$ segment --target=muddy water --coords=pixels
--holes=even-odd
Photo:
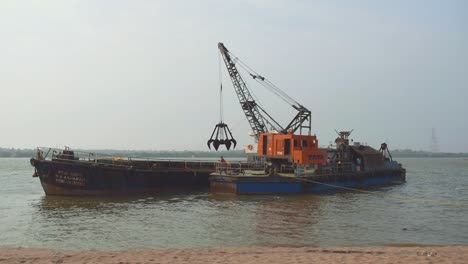
[[[0,159],[0,246],[43,247],[69,249],[114,249],[184,247],[282,245],[297,246],[305,245],[328,246],[403,244],[468,244],[468,206],[446,204],[446,202],[460,202],[468,204],[468,161],[464,159],[449,159],[410,158],[398,160],[407,168],[407,184],[375,189],[384,195],[349,192],[315,195],[265,196],[216,196],[205,192],[183,194],[179,193],[149,196],[82,198],[45,196],[38,179],[31,177],[33,171],[28,159]],[[424,200],[416,200],[405,197],[418,197]]]

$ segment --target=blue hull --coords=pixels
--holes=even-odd
[[[311,193],[320,192],[350,188],[358,188],[374,186],[380,186],[396,184],[405,182],[405,175],[404,171],[396,170],[369,174],[365,173],[349,175],[333,176],[327,178],[323,177],[319,180],[314,177],[304,177],[300,178],[282,177],[278,175],[262,177],[237,176],[215,175],[210,176],[210,181],[211,191],[217,193],[250,194],[284,194]]]

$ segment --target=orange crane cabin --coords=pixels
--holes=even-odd
[[[258,144],[258,155],[265,156],[270,158],[287,159],[293,163],[302,165],[311,164],[324,165],[327,161],[327,152],[318,148],[318,141],[316,135],[299,135],[293,134],[291,131],[286,134],[266,133],[260,134]]]

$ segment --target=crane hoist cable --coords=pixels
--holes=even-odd
[[[265,109],[258,98],[252,90],[250,90],[251,97],[252,96],[255,100],[256,104],[259,109],[263,113],[262,116],[266,116],[265,115],[269,118],[264,118],[265,123],[271,127],[269,128],[275,130],[280,131],[285,129],[274,119],[273,118]],[[241,76],[243,75],[239,72],[237,73]]]
[[[210,150],[211,148],[211,143],[217,152],[220,145],[225,145],[228,151],[232,144],[234,149],[238,143],[233,137],[228,125],[223,122],[223,98],[222,94],[223,90],[222,82],[221,59],[219,56],[218,71],[219,69],[219,94],[220,116],[219,123],[215,125],[215,127],[212,133],[210,139],[206,142]],[[216,132],[216,137],[215,135]]]
[[[258,83],[266,89],[278,96],[282,100],[297,110],[304,107],[288,95],[277,86],[270,81],[265,77],[261,75],[245,63],[239,58],[229,51],[228,53],[235,59],[232,59]],[[268,117],[265,121],[269,124],[271,128],[277,131],[285,131],[285,127],[284,129],[265,109],[260,102],[256,97],[252,90],[249,91],[255,99],[258,106],[261,111]],[[237,73],[242,76],[241,72]]]
[[[222,83],[222,79],[221,62],[221,57],[218,56],[218,66],[219,78],[218,82],[220,89],[219,97],[220,103],[219,101],[220,107],[220,118],[219,122],[222,122],[223,118],[223,104],[222,89],[223,91]]]
[[[245,63],[239,58],[229,51],[230,55],[235,58],[235,59],[238,65],[242,68],[255,80],[263,85],[264,87],[277,95],[287,103],[291,105],[300,105],[299,103],[287,94],[267,78],[261,75]]]
[[[299,128],[308,128],[310,133],[311,121],[311,111],[306,108],[288,95],[272,82],[257,72],[232,53],[233,52],[228,51],[229,55],[235,58],[235,62],[244,70],[256,81],[265,88],[276,95],[285,102],[295,109],[298,113],[292,121],[288,125],[285,129],[277,123],[265,110],[264,108],[261,108],[262,112],[266,114],[276,125],[272,126],[276,130],[284,133],[288,130],[292,129],[294,131]],[[309,125],[301,125],[309,119]]]
[[[281,95],[281,94],[270,87],[266,86],[265,82],[265,77],[262,76],[245,63],[239,58],[231,52],[227,52],[233,57],[233,61],[243,69],[256,81],[267,89],[274,93],[288,104],[291,104],[291,102],[287,100],[285,96]]]

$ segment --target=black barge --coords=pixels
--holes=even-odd
[[[216,161],[174,160],[157,160],[110,157],[95,158],[96,154],[88,153],[88,156],[82,154],[78,155],[73,151],[67,148],[61,151],[49,149],[42,150],[38,149],[36,156],[30,160],[31,164],[36,169],[33,176],[39,178],[46,195],[80,196],[99,195],[121,195],[140,194],[182,191],[207,190],[209,186],[208,176],[215,171]]]

